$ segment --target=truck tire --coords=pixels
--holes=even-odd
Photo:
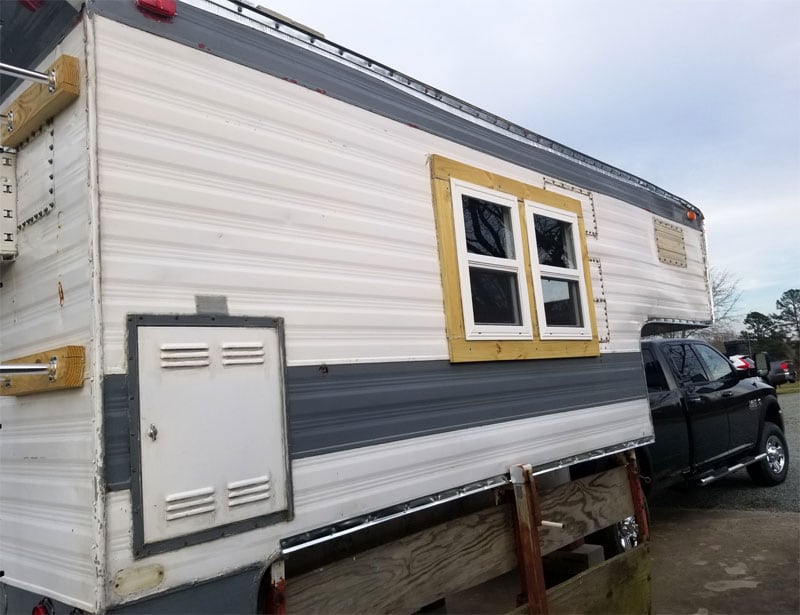
[[[759,485],[772,486],[783,483],[788,473],[789,455],[787,443],[783,433],[778,426],[769,422],[765,422],[757,453],[766,453],[766,458],[746,468],[752,480]]]

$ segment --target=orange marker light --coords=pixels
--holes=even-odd
[[[695,212],[690,210],[691,211],[687,211],[687,218],[691,221],[692,221],[696,220],[697,216]]]

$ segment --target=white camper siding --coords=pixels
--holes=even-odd
[[[289,364],[353,359],[380,361],[446,357],[439,271],[426,157],[415,140],[388,132],[393,123],[296,86],[194,50],[98,18],[98,116],[106,370],[125,370],[123,350],[125,315],[130,312],[195,312],[195,294],[226,295],[231,313],[285,317]]]
[[[614,199],[595,194],[594,198],[597,218],[597,240],[588,239],[590,253],[601,260],[611,340],[610,350],[616,352],[638,351],[642,327],[648,319],[677,319],[691,321],[710,321],[712,317],[706,277],[705,253],[702,232],[683,227],[687,256],[687,268],[680,267],[659,262],[654,236],[654,214],[639,208],[633,208]]]
[[[4,570],[3,582],[87,609],[94,608],[95,569],[92,559],[96,470],[93,464],[95,419],[88,377],[90,373],[92,326],[90,303],[92,271],[89,255],[90,219],[88,175],[86,96],[84,87],[80,97],[56,117],[53,123],[20,147],[17,159],[18,195],[18,219],[21,224],[53,202],[55,207],[47,215],[19,230],[19,256],[15,262],[2,265],[3,288],[0,292],[0,358],[7,359],[66,345],[84,345],[87,350],[87,383],[82,389],[0,398],[0,569]],[[47,67],[62,53],[79,57],[82,79],[85,75],[83,28],[79,26],[39,66]],[[59,287],[63,292],[63,305],[59,295]]]
[[[595,304],[599,333],[602,342],[606,324],[609,342],[601,344],[601,352],[639,352],[642,326],[650,319],[669,319],[708,322],[712,316],[706,272],[706,256],[702,232],[686,226],[682,227],[687,253],[687,268],[659,262],[654,235],[654,219],[665,220],[645,210],[596,192],[590,195],[584,191],[546,183],[545,188],[581,201],[587,235],[587,248],[590,256],[595,262],[591,270],[594,297],[604,299]]]
[[[433,152],[534,185],[543,185],[543,176],[265,74],[98,17],[98,118],[105,365],[106,372],[125,372],[124,331],[126,313],[194,312],[196,294],[226,295],[232,313],[286,317],[288,365],[447,359],[441,284],[427,158]],[[643,319],[632,314],[615,320],[608,350],[615,350],[615,336],[623,340],[622,349],[635,348]],[[627,245],[627,237],[589,243],[590,256],[602,259]],[[615,208],[642,220],[653,216],[619,201],[605,199]]]

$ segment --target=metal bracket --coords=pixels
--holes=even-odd
[[[0,262],[16,260],[18,250],[17,235],[17,189],[16,166],[16,154],[2,150],[0,154]]]

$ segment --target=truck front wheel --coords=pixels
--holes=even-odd
[[[771,486],[778,485],[784,481],[788,472],[789,457],[787,444],[783,433],[777,425],[767,422],[764,427],[758,449],[759,454],[766,453],[766,457],[758,462],[747,467],[748,472],[753,481],[760,485]]]

